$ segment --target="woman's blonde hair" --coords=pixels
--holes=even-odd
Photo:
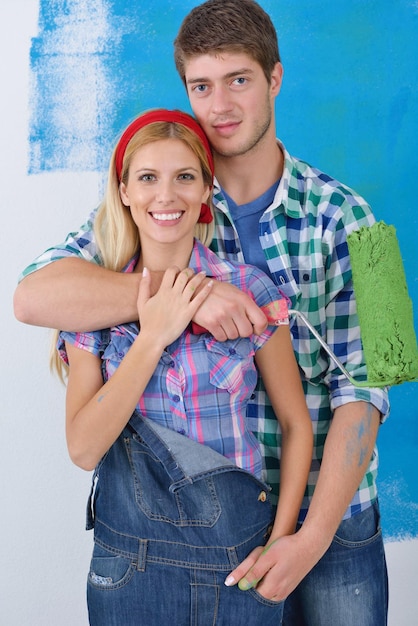
[[[111,156],[108,174],[106,191],[95,218],[94,225],[94,235],[99,256],[104,267],[114,271],[120,272],[134,256],[140,253],[140,243],[138,229],[132,217],[130,209],[123,204],[119,189],[120,184],[116,171],[115,163],[117,148],[116,146]],[[202,169],[203,181],[212,189],[213,179],[207,153],[200,140],[194,132],[182,124],[175,122],[157,121],[141,128],[132,138],[127,145],[124,155],[120,181],[127,185],[130,165],[135,154],[140,148],[150,143],[166,139],[177,139],[183,141],[198,158]],[[60,358],[56,348],[56,343],[59,331],[55,331],[51,348],[50,363],[51,370],[56,372],[63,382],[68,368]],[[205,245],[209,245],[212,241],[214,229],[214,222],[206,223],[196,223],[194,236]],[[213,214],[213,208],[209,199],[208,203]]]

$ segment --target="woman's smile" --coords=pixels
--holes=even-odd
[[[164,223],[165,222],[177,222],[182,216],[184,212],[183,211],[179,211],[177,212],[172,212],[168,213],[164,212],[150,212],[151,217],[158,222]]]

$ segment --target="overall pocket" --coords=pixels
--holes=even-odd
[[[109,591],[121,588],[130,581],[136,570],[136,564],[130,559],[107,550],[95,543],[92,556],[88,578],[88,584],[97,589],[105,591]]]
[[[221,508],[212,477],[202,478],[195,482],[184,481],[177,489],[170,489],[173,481],[164,464],[153,452],[137,433],[130,437],[126,437],[124,441],[133,477],[136,503],[140,509],[149,519],[173,524],[177,526],[199,526],[212,527],[220,516]]]

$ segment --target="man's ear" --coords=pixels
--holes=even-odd
[[[274,67],[271,76],[271,86],[270,84],[271,91],[271,95],[275,97],[279,94],[281,88],[283,76],[283,65],[279,62],[277,62]]]
[[[119,186],[119,193],[122,201],[125,206],[130,206],[129,195],[128,197],[126,186],[122,181]]]

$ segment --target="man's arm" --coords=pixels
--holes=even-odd
[[[74,256],[59,259],[28,275],[17,286],[14,297],[14,310],[16,318],[24,323],[70,331],[89,331],[137,320],[137,296],[141,275],[134,273],[121,273],[108,270],[96,264]],[[202,304],[194,320],[209,331],[219,341],[260,333],[265,329],[267,322],[264,314],[249,296],[232,285],[215,281],[210,297]]]
[[[262,555],[262,548],[254,552],[231,573],[234,580],[239,581],[241,589],[247,589],[257,584],[257,590],[267,598],[283,599],[288,596],[325,553],[330,545],[345,512],[368,467],[376,440],[380,417],[378,410],[371,405],[364,402],[351,402],[336,409],[326,441],[322,463],[316,488],[305,520],[300,530],[293,535],[281,537]]]
[[[126,274],[111,271],[93,263],[74,256],[57,260],[26,276],[17,286],[14,296],[14,310],[16,318],[24,323],[71,331],[94,330],[109,327],[117,323],[133,321],[137,318],[136,300],[138,292],[139,274]]]

